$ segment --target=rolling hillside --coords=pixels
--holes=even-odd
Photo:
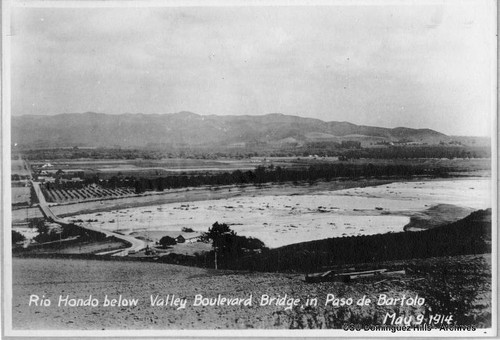
[[[188,112],[169,114],[128,114],[114,115],[88,112],[76,114],[63,114],[48,116],[29,115],[12,117],[12,142],[22,146],[37,147],[99,146],[114,147],[178,146],[184,147],[246,145],[268,145],[299,144],[311,141],[335,141],[348,140],[395,141],[404,139],[419,142],[435,143],[449,138],[445,135],[430,129],[386,128],[357,125],[346,122],[326,122],[321,120],[280,114],[270,114],[258,116],[218,116],[214,115],[204,116]]]

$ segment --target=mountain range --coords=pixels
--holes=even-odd
[[[267,145],[271,146],[302,145],[309,142],[326,141],[339,142],[349,140],[365,143],[408,141],[433,144],[450,138],[444,134],[430,129],[415,129],[403,127],[390,128],[356,125],[348,122],[324,121],[317,119],[280,114],[228,116],[200,115],[189,112],[182,112],[170,114],[108,114],[88,112],[86,113],[62,114],[46,116],[36,115],[13,116],[11,120],[11,139],[13,144],[32,147],[69,147],[73,146],[102,147],[141,147],[156,146],[189,147]]]

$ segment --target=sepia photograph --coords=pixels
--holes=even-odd
[[[148,1],[78,1],[9,0],[2,3],[2,337],[29,337],[291,337],[488,337],[497,336],[497,2],[493,0],[354,0]]]

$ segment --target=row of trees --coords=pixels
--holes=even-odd
[[[342,163],[328,164],[324,163],[301,168],[264,167],[260,166],[253,170],[244,171],[236,170],[232,172],[214,173],[209,173],[194,175],[185,174],[152,178],[141,178],[117,176],[104,180],[96,176],[81,181],[58,183],[46,183],[45,188],[49,190],[54,189],[81,189],[92,184],[97,184],[105,189],[126,188],[134,188],[136,193],[142,193],[146,191],[162,191],[166,189],[206,186],[237,185],[290,182],[311,181],[323,180],[328,181],[343,178],[376,177],[389,177],[393,176],[408,177],[419,175],[427,175],[445,177],[450,169],[431,167],[424,165],[382,164],[360,164]]]
[[[181,175],[153,178],[139,178],[134,182],[134,186],[136,193],[141,193],[149,190],[162,191],[166,189],[175,188],[207,186],[229,185],[240,184],[255,184],[308,181],[312,181],[323,180],[327,181],[342,178],[377,177],[398,176],[409,177],[417,175],[422,175],[445,176],[448,169],[426,168],[421,166],[401,165],[346,164],[339,163],[337,164],[324,164],[311,166],[303,169],[299,169],[276,167],[267,168],[260,166],[255,171],[247,170],[249,171],[236,170],[232,172],[216,173],[200,175]]]
[[[231,172],[195,174],[182,174],[162,177],[158,174],[154,177],[126,177],[120,174],[107,179],[101,179],[96,175],[86,178],[82,181],[69,181],[45,184],[45,189],[82,189],[92,184],[97,184],[105,189],[128,188],[133,188],[137,194],[147,191],[162,191],[166,189],[203,186],[246,184],[252,184],[325,180],[327,181],[343,177],[347,178],[370,177],[405,176],[426,175],[443,176],[454,169],[448,169],[430,164],[416,164],[412,165],[406,164],[359,164],[344,162],[350,159],[363,157],[366,150],[353,148],[340,158],[341,163],[322,163],[309,166],[305,164],[301,167],[289,168],[275,167],[271,166],[267,168],[260,166],[253,170],[244,171],[236,170]],[[396,147],[391,149],[394,157],[400,158],[425,157],[432,155],[451,158],[453,156],[468,157],[472,151],[464,151],[464,149],[452,147],[440,148],[434,150],[426,148],[411,148],[415,151],[408,152],[408,148]],[[370,156],[377,158],[385,158],[388,149],[372,149]]]
[[[491,149],[484,147],[472,147],[448,146],[412,146],[408,147],[402,146],[394,146],[396,147],[382,148],[375,148],[365,149],[349,150],[343,153],[342,156],[347,159],[358,159],[362,158],[383,159],[406,159],[429,158],[445,158],[449,159],[460,158],[487,158],[491,157]]]

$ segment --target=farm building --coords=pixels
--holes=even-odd
[[[54,183],[55,182],[55,178],[47,176],[40,176],[38,177],[38,181],[39,181],[43,183],[46,182],[50,182]]]

